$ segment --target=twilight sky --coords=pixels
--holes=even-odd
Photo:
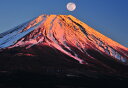
[[[12,28],[13,28],[19,24],[21,24],[33,18],[33,17],[37,17],[38,15],[45,14],[59,14],[68,15],[70,14],[74,16],[87,24],[103,34],[108,37],[118,42],[127,47],[128,47],[128,0],[1,0],[0,3],[0,33],[1,33]],[[66,6],[66,5],[68,2],[72,2],[76,3],[77,7],[75,11],[71,12],[67,11]]]

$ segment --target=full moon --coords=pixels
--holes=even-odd
[[[72,11],[73,11],[77,8],[76,7],[75,3],[70,2],[70,3],[67,4],[67,10]]]

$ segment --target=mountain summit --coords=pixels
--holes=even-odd
[[[92,73],[95,72],[99,72],[94,75],[98,74],[116,75],[120,75],[127,76],[128,68],[128,49],[120,44],[105,36],[79,20],[74,17],[70,15],[42,15],[38,17],[18,26],[6,32],[0,34],[0,67],[1,72],[6,71],[14,71],[18,70],[23,71],[44,71],[44,69],[48,69],[47,72],[56,72],[56,71],[61,73],[66,72],[64,75],[70,76],[74,76],[79,74],[86,75],[86,76],[91,75],[88,77],[93,77],[95,76],[89,73],[88,75],[87,75],[88,71]],[[70,75],[72,74],[76,74],[74,75]]]

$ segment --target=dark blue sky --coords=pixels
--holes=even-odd
[[[32,18],[37,16],[41,14],[63,14],[65,15],[70,14],[74,16],[87,24],[103,34],[110,38],[111,38],[116,41],[127,47],[128,47],[128,0],[1,0],[0,3],[0,33],[1,33],[14,27],[31,19]],[[75,11],[74,12],[70,12],[66,10],[66,5],[68,2],[72,2],[76,3],[77,7]]]

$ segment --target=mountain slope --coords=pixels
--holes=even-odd
[[[42,67],[46,67],[49,68],[49,66],[54,68],[54,67],[58,69],[58,67],[65,69],[66,67],[66,69],[70,68],[70,70],[74,68],[76,72],[79,69],[83,70],[84,69],[95,72],[101,72],[105,74],[109,73],[110,74],[116,74],[127,75],[128,65],[128,49],[125,47],[105,36],[95,30],[79,20],[74,17],[70,15],[42,15],[38,17],[14,28],[4,33],[0,34],[0,57],[3,59],[0,59],[1,67],[4,70],[34,70],[38,71],[35,69],[41,70]]]

